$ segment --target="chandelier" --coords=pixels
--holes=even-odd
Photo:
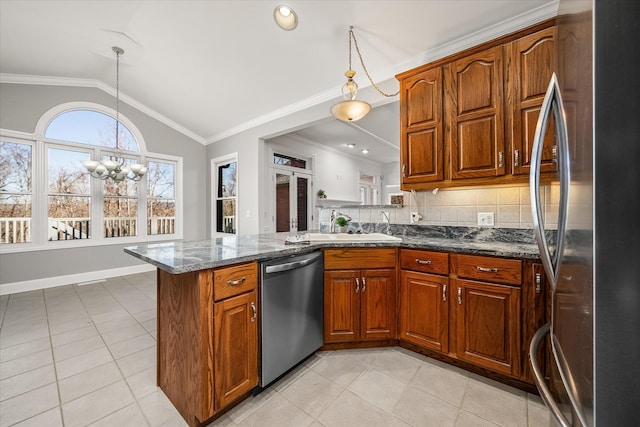
[[[124,54],[124,50],[115,46],[111,49],[116,55],[116,113],[115,136],[115,145],[116,153],[109,156],[108,160],[104,159],[100,161],[89,160],[82,162],[82,164],[90,176],[101,179],[106,181],[110,179],[115,182],[120,182],[125,180],[140,181],[144,176],[147,171],[147,167],[141,164],[136,163],[130,164],[125,164],[125,159],[120,150],[119,137],[120,126],[119,115],[119,70],[120,56]]]
[[[366,102],[355,99],[358,91],[358,85],[353,79],[356,73],[352,70],[351,61],[351,53],[352,41],[355,46],[362,67],[371,85],[375,88],[377,92],[386,97],[392,97],[398,95],[399,91],[393,94],[388,94],[384,92],[375,84],[368,71],[365,65],[353,30],[353,26],[350,26],[348,34],[349,36],[349,54],[348,58],[349,64],[349,69],[343,74],[347,77],[347,81],[342,87],[342,93],[344,100],[332,106],[331,111],[332,115],[338,119],[343,121],[350,122],[359,120],[368,114],[371,109],[371,105]]]

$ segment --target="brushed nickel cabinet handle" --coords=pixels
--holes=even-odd
[[[536,273],[535,276],[535,281],[536,285],[535,290],[537,294],[540,294],[542,289],[541,286],[542,277],[540,273]]]
[[[355,279],[356,283],[356,287],[355,292],[358,293],[359,291],[360,284],[359,282],[359,278],[357,278]]]
[[[489,268],[485,267],[477,266],[477,270],[483,272],[491,272],[496,273],[499,271],[498,268]]]
[[[432,264],[432,261],[430,260],[424,260],[416,258],[415,261],[415,262],[419,264],[426,265]]]
[[[498,154],[498,167],[503,167],[504,163],[504,156],[502,151],[501,150]]]
[[[253,312],[253,317],[251,318],[251,322],[255,322],[255,321],[257,317],[257,310],[256,306],[254,302],[251,302],[250,305]]]
[[[403,164],[402,169],[402,177],[405,178],[406,176],[406,164]]]
[[[364,277],[362,277],[362,293],[364,293],[366,289],[366,281]]]
[[[446,297],[447,290],[447,286],[445,283],[442,288],[442,298],[443,302],[446,302],[447,300],[447,295]]]
[[[458,286],[457,292],[458,304],[461,305],[462,303],[462,289],[459,287]]]
[[[514,150],[514,164],[517,168],[518,167],[520,166],[519,157],[519,150],[515,149],[517,150]]]
[[[235,280],[229,280],[228,279],[227,284],[231,286],[236,286],[242,284],[246,279],[246,277],[242,277],[242,278]]]

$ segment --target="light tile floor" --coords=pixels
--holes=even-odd
[[[156,384],[156,297],[155,272],[108,279],[104,282],[81,286],[66,286],[0,297],[0,426],[152,426],[181,427],[187,425]],[[313,427],[434,426],[511,426],[533,427],[550,425],[548,412],[538,397],[397,347],[372,349],[318,352],[262,393],[248,399],[214,422],[210,426]]]

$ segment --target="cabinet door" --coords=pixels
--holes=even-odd
[[[442,67],[436,67],[401,81],[400,109],[401,143],[401,176],[403,184],[411,184],[438,181],[444,180],[443,139],[443,122],[442,118],[443,110]]]
[[[215,332],[214,341],[214,406],[216,411],[224,407],[232,401],[248,392],[258,384],[257,319],[257,295],[255,290],[214,304],[214,328]]]
[[[456,313],[456,354],[459,359],[473,363],[478,366],[509,375],[516,376],[520,373],[520,288],[463,280],[453,280],[456,291],[455,299]]]
[[[425,348],[445,353],[448,351],[448,324],[449,320],[448,303],[448,277],[408,271],[401,271],[400,288],[400,306],[399,339],[411,342]]]
[[[358,340],[360,335],[360,270],[337,270],[335,271],[325,271],[324,276],[324,343],[337,342],[348,342]]]
[[[445,141],[450,150],[451,179],[455,180],[473,178],[501,176],[505,174],[505,161],[503,87],[503,70],[502,47],[498,46],[460,59],[445,66],[445,106],[447,126],[445,133]]]
[[[377,270],[361,270],[360,295],[361,302],[360,305],[361,312],[360,319],[360,339],[365,340],[387,339],[396,337],[396,282],[395,277],[396,271],[393,269],[381,269]]]
[[[549,28],[510,42],[505,48],[506,55],[507,81],[506,89],[509,114],[507,118],[507,136],[511,140],[512,156],[512,175],[529,174],[534,135],[540,110],[552,73],[556,69],[554,39],[555,28]],[[556,165],[554,160],[555,146],[555,125],[552,118],[548,125],[543,147],[541,172],[555,173]]]

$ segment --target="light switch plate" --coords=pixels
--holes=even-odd
[[[494,213],[492,212],[478,212],[477,217],[478,215],[478,226],[494,226]]]

